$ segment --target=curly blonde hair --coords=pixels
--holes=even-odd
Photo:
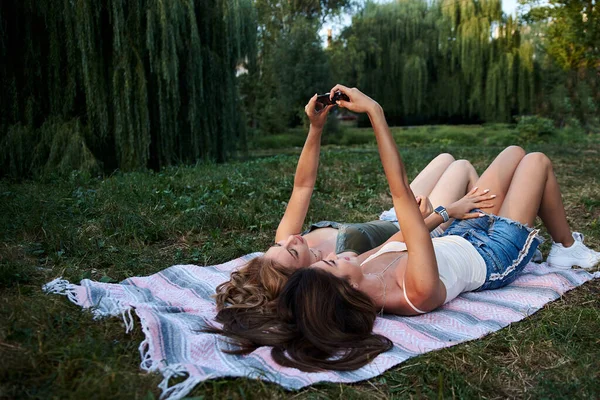
[[[217,286],[215,298],[217,306],[217,311],[221,312],[226,309],[256,309],[267,308],[270,303],[277,298],[289,278],[295,270],[287,267],[263,256],[259,256],[249,261],[246,265],[231,273],[230,280]]]

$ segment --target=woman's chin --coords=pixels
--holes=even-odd
[[[313,264],[317,262],[322,261],[322,256],[320,251],[318,250],[310,249],[310,251],[313,256],[313,260],[311,264]]]

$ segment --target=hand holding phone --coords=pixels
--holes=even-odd
[[[309,119],[311,126],[322,130],[327,119],[328,111],[334,106],[330,105],[325,106],[321,103],[317,103],[317,93],[308,102],[305,107],[305,112]]]
[[[329,97],[332,95],[328,93],[317,96],[316,103],[317,101],[316,110],[317,112],[321,111],[325,106],[330,105],[335,105],[338,99],[339,100],[349,101],[348,97],[340,91],[334,93],[333,97]]]
[[[338,84],[331,89],[330,93],[332,96],[339,92],[344,96],[346,96],[349,100],[342,97],[337,98],[339,102],[338,106],[349,110],[356,113],[365,113],[376,112],[382,109],[377,102],[366,95],[356,88],[349,88],[340,84]]]

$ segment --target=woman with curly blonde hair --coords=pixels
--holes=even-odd
[[[298,268],[306,267],[325,258],[328,254],[335,254],[340,257],[349,256],[358,256],[365,258],[399,230],[397,223],[379,220],[364,223],[346,224],[324,221],[311,225],[307,231],[302,231],[316,180],[319,161],[321,134],[328,114],[333,105],[320,108],[315,94],[304,108],[311,125],[297,165],[292,194],[275,235],[275,244],[264,253],[233,273],[230,280],[218,286],[215,295],[219,315],[217,320],[225,324],[249,323],[252,319],[259,322],[260,316],[272,312],[274,302],[291,274]],[[433,206],[450,204],[460,198],[471,189],[478,176],[472,165],[467,160],[456,160],[448,153],[435,157],[410,184],[423,218],[432,213]],[[432,237],[441,234],[442,229],[433,232]]]
[[[600,263],[600,254],[583,244],[583,235],[571,231],[562,201],[560,188],[549,157],[541,153],[526,154],[522,148],[512,145],[500,153],[466,196],[446,207],[438,207],[424,222],[417,207],[405,172],[405,168],[380,105],[357,89],[338,85],[331,91],[340,90],[350,98],[337,104],[356,112],[366,113],[371,121],[377,141],[380,157],[403,232],[396,234],[379,250],[363,261],[353,257],[331,255],[307,268],[298,269],[289,278],[278,298],[274,313],[255,327],[225,326],[221,332],[239,344],[238,353],[247,353],[261,346],[272,346],[273,359],[281,365],[308,371],[323,370],[351,370],[361,367],[392,347],[391,340],[372,331],[377,313],[411,316],[431,312],[465,292],[502,288],[514,281],[532,258],[541,240],[533,226],[539,215],[553,241],[547,260],[548,266],[565,269],[577,266],[588,269]],[[456,219],[442,236],[432,239],[429,233],[432,225],[447,222],[451,215]]]

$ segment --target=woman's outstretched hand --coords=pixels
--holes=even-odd
[[[311,126],[318,129],[323,129],[330,109],[333,108],[333,105],[329,105],[324,107],[318,111],[316,109],[316,104],[317,94],[315,94],[309,101],[305,107],[305,112],[309,119]]]
[[[336,101],[339,107],[345,108],[351,111],[359,113],[368,113],[374,110],[379,104],[356,88],[348,88],[340,84],[338,84],[332,88],[330,92],[330,98],[333,98],[334,93],[339,91],[348,96],[350,101],[340,100]]]
[[[485,215],[479,212],[471,212],[474,208],[482,209],[491,208],[495,204],[490,201],[496,197],[496,195],[489,195],[489,189],[484,190],[477,194],[479,188],[475,187],[462,198],[447,207],[447,212],[451,218],[462,219],[470,219],[480,217]]]
[[[433,207],[431,202],[427,196],[419,195],[418,194],[415,198],[416,201],[420,211],[424,219],[430,215],[433,211]]]

